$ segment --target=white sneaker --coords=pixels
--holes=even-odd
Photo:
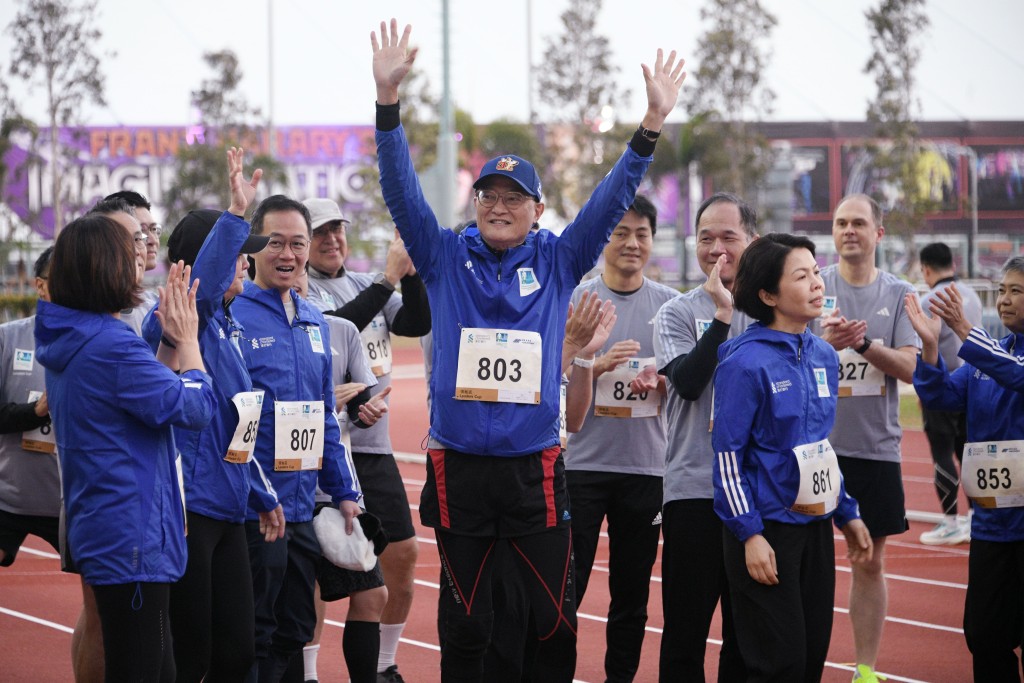
[[[955,545],[970,541],[970,529],[962,526],[956,522],[950,524],[943,520],[932,530],[921,534],[920,539],[921,543],[927,545]]]

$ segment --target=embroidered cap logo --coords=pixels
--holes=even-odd
[[[505,171],[512,172],[519,163],[518,161],[513,159],[510,157],[504,157],[499,160],[496,166],[496,171]]]

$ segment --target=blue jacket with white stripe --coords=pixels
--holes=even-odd
[[[763,531],[763,519],[792,524],[806,524],[823,517],[792,511],[799,490],[800,472],[794,448],[828,439],[835,419],[838,384],[838,353],[828,344],[806,329],[801,335],[775,331],[755,321],[745,332],[721,345],[714,381],[714,402],[712,442],[715,453],[714,480],[714,510],[740,542]],[[841,477],[830,485],[838,485],[838,507],[830,514],[840,528],[860,516],[856,501],[847,494]],[[824,381],[819,384],[815,373],[824,372]]]
[[[930,365],[919,358],[914,375],[914,386],[924,406],[930,410],[967,411],[967,442],[1024,440],[1024,334],[1010,334],[997,341],[979,327],[974,327],[957,354],[967,363],[949,374],[941,357],[938,366]],[[1024,540],[1024,507],[987,508],[975,504],[970,538],[984,541],[1011,542]]]

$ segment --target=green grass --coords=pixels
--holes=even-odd
[[[916,394],[901,394],[899,414],[901,426],[906,429],[922,429],[922,421],[920,408],[918,399]]]

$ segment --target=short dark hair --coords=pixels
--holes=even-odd
[[[753,242],[742,254],[738,266],[733,291],[735,308],[765,324],[773,322],[775,315],[775,309],[763,302],[760,296],[762,290],[772,294],[778,293],[785,261],[791,251],[798,248],[806,248],[813,256],[815,252],[815,245],[808,237],[784,233],[770,233]]]
[[[934,242],[923,247],[920,251],[919,256],[921,265],[938,270],[947,270],[953,268],[953,256],[952,251],[949,246],[941,242]]]
[[[698,208],[694,225],[698,228],[703,214],[709,207],[718,202],[725,202],[735,205],[739,211],[741,219],[741,223],[748,236],[752,238],[757,235],[757,215],[755,209],[737,195],[729,192],[717,192],[704,200]]]
[[[139,192],[128,190],[123,190],[108,195],[103,199],[122,199],[134,208],[144,208],[148,210],[152,208],[151,204],[147,198]]]
[[[861,193],[855,193],[843,197],[836,206],[836,210],[845,203],[850,200],[858,199],[866,201],[870,207],[873,221],[876,227],[883,225],[883,211],[880,205],[874,198],[869,195]]]
[[[141,289],[136,280],[136,253],[132,236],[118,223],[106,215],[90,213],[69,223],[61,232],[54,246],[49,279],[49,289],[52,302],[73,309],[103,313],[113,313],[138,306],[141,302]]]
[[[110,196],[99,201],[88,211],[86,215],[108,215],[120,212],[126,213],[134,217],[135,213],[134,207],[126,200],[121,197]]]
[[[309,210],[303,203],[284,195],[270,195],[260,202],[253,213],[251,223],[251,232],[258,235],[263,233],[263,224],[265,217],[268,213],[291,211],[296,211],[303,216],[308,232],[312,236],[311,217]]]
[[[44,278],[48,277],[49,267],[54,248],[52,245],[46,248],[36,259],[33,266],[33,276],[37,278]]]
[[[650,223],[652,236],[656,234],[657,222],[657,209],[653,203],[644,195],[640,194],[636,194],[634,200],[629,209],[642,217],[646,217]]]

